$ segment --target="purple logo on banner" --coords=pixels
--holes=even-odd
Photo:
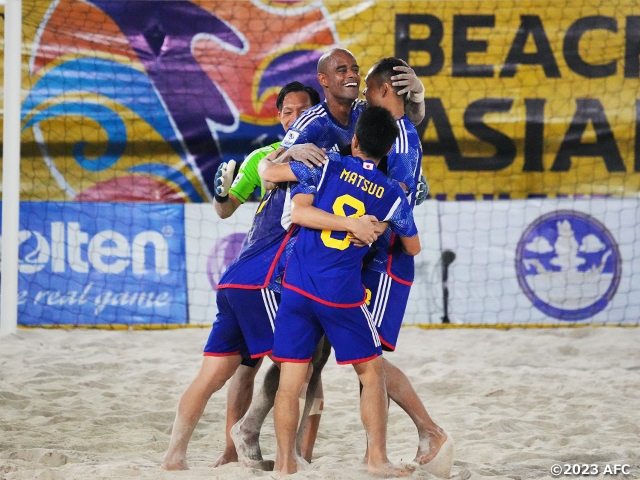
[[[19,256],[19,323],[25,325],[47,325],[148,324],[187,323],[187,307],[183,205],[22,202],[20,211]]]
[[[246,233],[234,233],[224,237],[218,241],[209,255],[207,266],[207,273],[211,286],[215,290],[222,274],[237,257],[241,249],[243,241],[246,237]]]
[[[604,225],[592,217],[581,212],[569,210],[561,210],[544,215],[535,220],[523,233],[516,250],[516,269],[520,286],[536,308],[553,318],[571,321],[582,320],[592,317],[604,309],[615,294],[620,281],[621,273],[620,255],[614,238]]]

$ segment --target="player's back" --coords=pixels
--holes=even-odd
[[[264,288],[272,284],[271,278],[278,275],[280,255],[286,243],[293,233],[290,218],[290,191],[286,184],[267,192],[257,210],[250,230],[242,245],[239,255],[223,274],[217,288],[243,288],[247,289]]]
[[[420,138],[415,128],[408,118],[404,116],[396,122],[400,132],[387,158],[387,173],[389,177],[405,184],[407,188],[407,199],[412,208],[415,204],[415,194],[421,172],[422,150]],[[414,276],[414,260],[411,256],[404,254],[398,240],[390,229],[387,229],[373,245],[374,254],[364,268],[381,273],[387,273],[397,280],[409,284],[413,282]]]
[[[366,107],[366,103],[361,100],[355,100],[351,108],[350,117],[348,125],[342,125],[331,113],[325,101],[304,112],[291,126],[282,142],[281,146],[288,149],[295,144],[313,143],[320,148],[324,148],[328,151],[338,152],[350,144],[355,130],[355,125],[360,114]]]
[[[322,231],[302,228],[299,234],[285,274],[285,286],[327,304],[344,306],[349,305],[361,305],[364,301],[364,289],[360,280],[362,259],[369,248],[353,246],[345,232]],[[414,235],[415,227],[409,206],[402,189],[397,183],[378,171],[374,163],[350,156],[342,157],[336,154],[328,154],[330,159],[325,166],[315,192],[314,206],[327,212],[342,216],[358,217],[366,214],[373,215],[380,221],[391,220],[394,229],[401,234]],[[309,192],[305,190],[306,186],[301,182],[299,191],[294,188],[292,194]]]

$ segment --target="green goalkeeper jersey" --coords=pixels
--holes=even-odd
[[[249,154],[243,162],[229,192],[234,195],[237,199],[244,203],[255,190],[257,187],[261,187],[261,198],[265,193],[258,171],[258,165],[261,160],[269,154],[280,148],[280,141],[272,144],[255,150]]]

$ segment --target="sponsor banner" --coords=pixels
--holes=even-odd
[[[23,86],[27,92],[22,111],[23,199],[34,200],[204,202],[210,200],[216,168],[223,159],[241,160],[248,152],[283,137],[274,103],[278,90],[293,79],[320,88],[316,78],[316,62],[325,50],[338,45],[352,50],[364,74],[378,59],[393,55],[407,60],[426,86],[426,118],[418,128],[423,140],[424,168],[435,198],[526,198],[531,195],[596,195],[635,196],[640,189],[640,121],[640,21],[635,0],[620,0],[606,4],[571,0],[521,1],[506,8],[501,0],[368,1],[334,0],[224,0],[119,2],[111,0],[35,0],[24,13],[25,52]]]
[[[636,254],[640,235],[640,202],[636,199],[594,199],[590,200],[544,199],[545,200],[441,203],[442,248],[451,250],[456,256],[449,270],[449,312],[452,323],[469,324],[498,324],[635,323],[640,316],[640,297],[636,294],[640,276],[640,257]]]
[[[184,324],[187,320],[187,298],[185,284],[185,259],[183,205],[22,202],[20,208],[19,257],[19,293],[18,322],[23,325],[80,325],[125,324],[131,325]]]
[[[189,322],[196,324],[212,324],[217,313],[215,288],[222,273],[236,257],[244,239],[251,226],[257,203],[248,203],[241,206],[230,219],[220,220],[211,205],[185,205],[185,221],[187,272],[187,279],[189,295]],[[440,286],[440,260],[438,226],[438,202],[428,201],[415,209],[415,219],[420,235],[422,251],[416,258],[416,273],[407,308],[404,323],[410,324],[439,323],[442,312],[442,290]]]
[[[251,202],[241,205],[231,218],[223,220],[218,217],[212,204],[185,204],[186,263],[189,306],[189,322],[196,324],[212,324],[217,314],[216,297],[216,287],[223,272],[235,259],[240,251],[241,245],[250,228],[258,203]]]
[[[608,194],[618,196],[635,196],[640,188],[640,151],[638,144],[640,109],[640,21],[636,0],[618,0],[607,4],[572,0],[555,0],[543,3],[532,0],[512,2],[507,9],[501,0],[465,1],[438,0],[421,2],[405,1],[375,1],[356,7],[351,2],[349,19],[336,24],[343,45],[352,50],[365,72],[382,56],[397,56],[408,61],[425,85],[426,118],[418,128],[423,140],[424,168],[433,195],[441,199],[491,197],[526,198],[530,195]],[[327,7],[335,17],[346,18],[347,2],[325,1]]]

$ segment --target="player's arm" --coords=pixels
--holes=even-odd
[[[402,189],[398,186],[396,190],[398,200],[387,216],[384,220],[389,222],[393,231],[399,235],[402,244],[403,250],[407,255],[414,256],[421,252],[421,247],[418,232],[413,215],[412,209],[407,200]]]
[[[296,144],[286,149],[282,147],[267,156],[274,164],[287,163],[293,160],[300,161],[308,167],[321,166],[328,160],[324,150],[311,143],[307,143],[303,144]]]
[[[214,204],[215,210],[218,215],[221,219],[225,219],[230,217],[237,209],[243,203],[232,194],[228,194],[228,200],[222,203],[219,202],[218,198],[214,198]]]
[[[277,159],[270,160],[268,156],[261,160],[258,166],[258,172],[263,181],[274,183],[293,181],[297,181],[298,180],[296,176],[293,172],[289,163],[279,163]]]
[[[365,215],[357,218],[340,216],[329,213],[313,206],[314,194],[297,194],[292,199],[292,209],[291,214],[293,223],[309,228],[321,230],[344,231],[349,232],[349,234],[358,239],[361,243],[353,243],[357,246],[367,245],[375,241],[378,236],[376,233],[378,223],[376,217],[369,215]]]
[[[411,237],[400,236],[401,241],[404,253],[411,256],[415,256],[419,254],[421,250],[421,246],[420,242],[419,235],[415,235]]]
[[[214,198],[213,202],[216,212],[220,218],[224,219],[230,217],[243,202],[230,192],[234,177],[236,161],[231,159],[230,161],[221,163],[216,173],[214,183]]]
[[[405,113],[414,125],[420,124],[425,116],[424,94],[425,90],[424,86],[410,66],[397,66],[393,69],[400,72],[390,78],[393,86],[399,86],[404,87],[397,92],[399,96],[406,94],[405,105]]]

